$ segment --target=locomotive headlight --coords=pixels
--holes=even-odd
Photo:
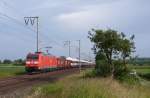
[[[30,64],[30,61],[26,61],[26,64]]]
[[[34,61],[34,64],[38,64],[38,61]]]

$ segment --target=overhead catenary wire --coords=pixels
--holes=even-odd
[[[20,25],[21,25],[29,30],[33,32],[37,32],[35,30],[28,26],[25,26],[23,22],[21,22],[17,19],[13,17],[8,15],[1,12],[0,11],[0,15],[1,15],[11,20]],[[57,41],[54,40],[48,36],[44,33],[43,33],[40,35],[44,37],[44,40],[47,40],[47,42],[54,43],[56,43],[54,44],[64,49],[65,48],[62,44]],[[4,2],[7,7],[8,5],[8,8],[12,8],[12,6],[9,6],[9,4],[5,2]],[[2,0],[2,1],[3,1],[4,0]],[[14,8],[14,10],[15,10],[15,9]],[[41,32],[42,32],[42,31],[41,30]]]
[[[1,15],[11,20],[20,25],[21,25],[26,28],[33,32],[37,32],[36,31],[29,27],[24,25],[25,24],[16,19],[11,16],[9,16],[1,12],[0,11],[0,15]],[[43,35],[44,35],[44,34],[43,33]]]
[[[18,24],[23,25],[26,28],[34,32],[37,32],[31,28],[27,26],[24,25],[24,23],[21,22],[14,18],[9,16],[3,13],[0,12],[0,14],[14,21],[14,22],[17,22]],[[55,41],[52,38],[50,38],[46,35],[43,32],[42,35],[43,37],[47,37],[45,39],[47,39],[47,41],[51,40],[51,42],[55,43],[58,46],[62,48],[64,48],[63,45],[60,44],[61,44]],[[16,11],[16,9],[11,5],[9,3],[3,0],[1,2],[8,7],[7,7]],[[19,12],[18,12],[19,13]],[[47,39],[48,38],[48,39]]]
[[[0,15],[5,17],[20,25],[24,27],[25,28],[26,28],[31,31],[33,32],[37,32],[31,28],[31,27],[23,25],[25,24],[21,22],[15,18],[11,16],[9,16],[1,12],[0,11]],[[49,42],[54,43],[56,43],[54,44],[62,48],[63,49],[64,49],[63,45],[62,45],[56,41],[52,40],[52,38],[50,38],[46,35],[43,33],[42,32],[42,36],[46,38],[45,39]],[[34,37],[35,37],[35,36],[34,35]]]
[[[27,37],[21,36],[22,37],[17,37],[15,34],[11,33],[11,37],[12,36],[21,40],[24,40],[26,43],[27,40],[30,41],[30,42],[34,40],[29,39],[31,40],[28,39],[30,38],[27,39]],[[5,23],[2,21],[1,20],[0,24],[5,26],[8,25],[9,27],[9,24]],[[0,16],[0,19],[2,20],[6,19],[4,17]],[[7,31],[2,31],[5,35],[6,33],[3,32],[5,32]],[[19,33],[15,31],[14,33],[18,33],[19,35]],[[10,27],[15,28],[13,26]],[[8,33],[8,31],[6,32]],[[9,34],[9,36],[10,36],[10,35]]]

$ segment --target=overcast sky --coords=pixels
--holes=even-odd
[[[93,28],[105,29],[110,28],[126,33],[129,36],[135,33],[136,51],[138,51],[134,54],[144,57],[150,57],[150,18],[149,20],[150,14],[150,0],[0,0],[0,59],[8,58],[9,59],[24,58],[28,52],[34,52],[36,49],[36,33],[31,30],[32,28],[34,31],[35,27],[33,26],[26,26],[24,23],[24,16],[40,16],[40,24],[39,28],[40,32],[40,47],[50,46],[54,47],[49,51],[55,55],[63,55],[68,56],[67,47],[63,46],[65,40],[71,40],[71,57],[77,57],[78,49],[77,51],[78,43],[76,40],[81,40],[81,46],[82,58],[88,58],[89,54],[92,53],[91,48],[92,46],[90,42],[87,38],[87,32]],[[9,16],[9,18],[5,16]],[[18,20],[16,21],[12,19]]]

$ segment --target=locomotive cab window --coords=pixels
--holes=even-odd
[[[37,60],[39,58],[38,55],[31,55],[26,57],[28,58],[26,59]]]

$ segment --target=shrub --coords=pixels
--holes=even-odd
[[[138,84],[139,82],[139,80],[137,76],[133,74],[129,74],[131,73],[131,71],[128,67],[126,68],[124,64],[119,60],[118,61],[114,61],[114,65],[115,69],[114,74],[115,79],[120,80],[118,81],[124,82],[130,84]]]
[[[111,66],[104,61],[106,60],[98,60],[96,63],[95,71],[94,71],[97,76],[101,76],[106,77],[110,75],[111,73]]]
[[[139,84],[139,78],[135,75],[131,75],[131,73],[130,75],[131,71],[128,67],[127,69],[122,62],[123,61],[118,60],[117,61],[113,61],[114,66],[114,70],[115,68],[113,75],[114,73],[114,79],[116,79],[120,81],[121,82],[123,82],[129,84]],[[103,77],[107,77],[111,75],[112,73],[112,68],[113,67],[109,66],[110,65],[106,63],[105,60],[98,60],[96,63],[95,69],[90,71],[88,71],[85,73],[85,77],[95,77],[97,76],[100,77],[98,76]]]
[[[143,78],[147,80],[150,80],[150,73],[142,74],[144,73],[139,73],[138,75]]]
[[[114,64],[115,69],[114,67],[115,70],[114,71],[114,76],[117,77],[123,76],[128,74],[130,71],[129,69],[124,66],[122,62],[118,60],[119,61],[115,61],[113,62]]]

